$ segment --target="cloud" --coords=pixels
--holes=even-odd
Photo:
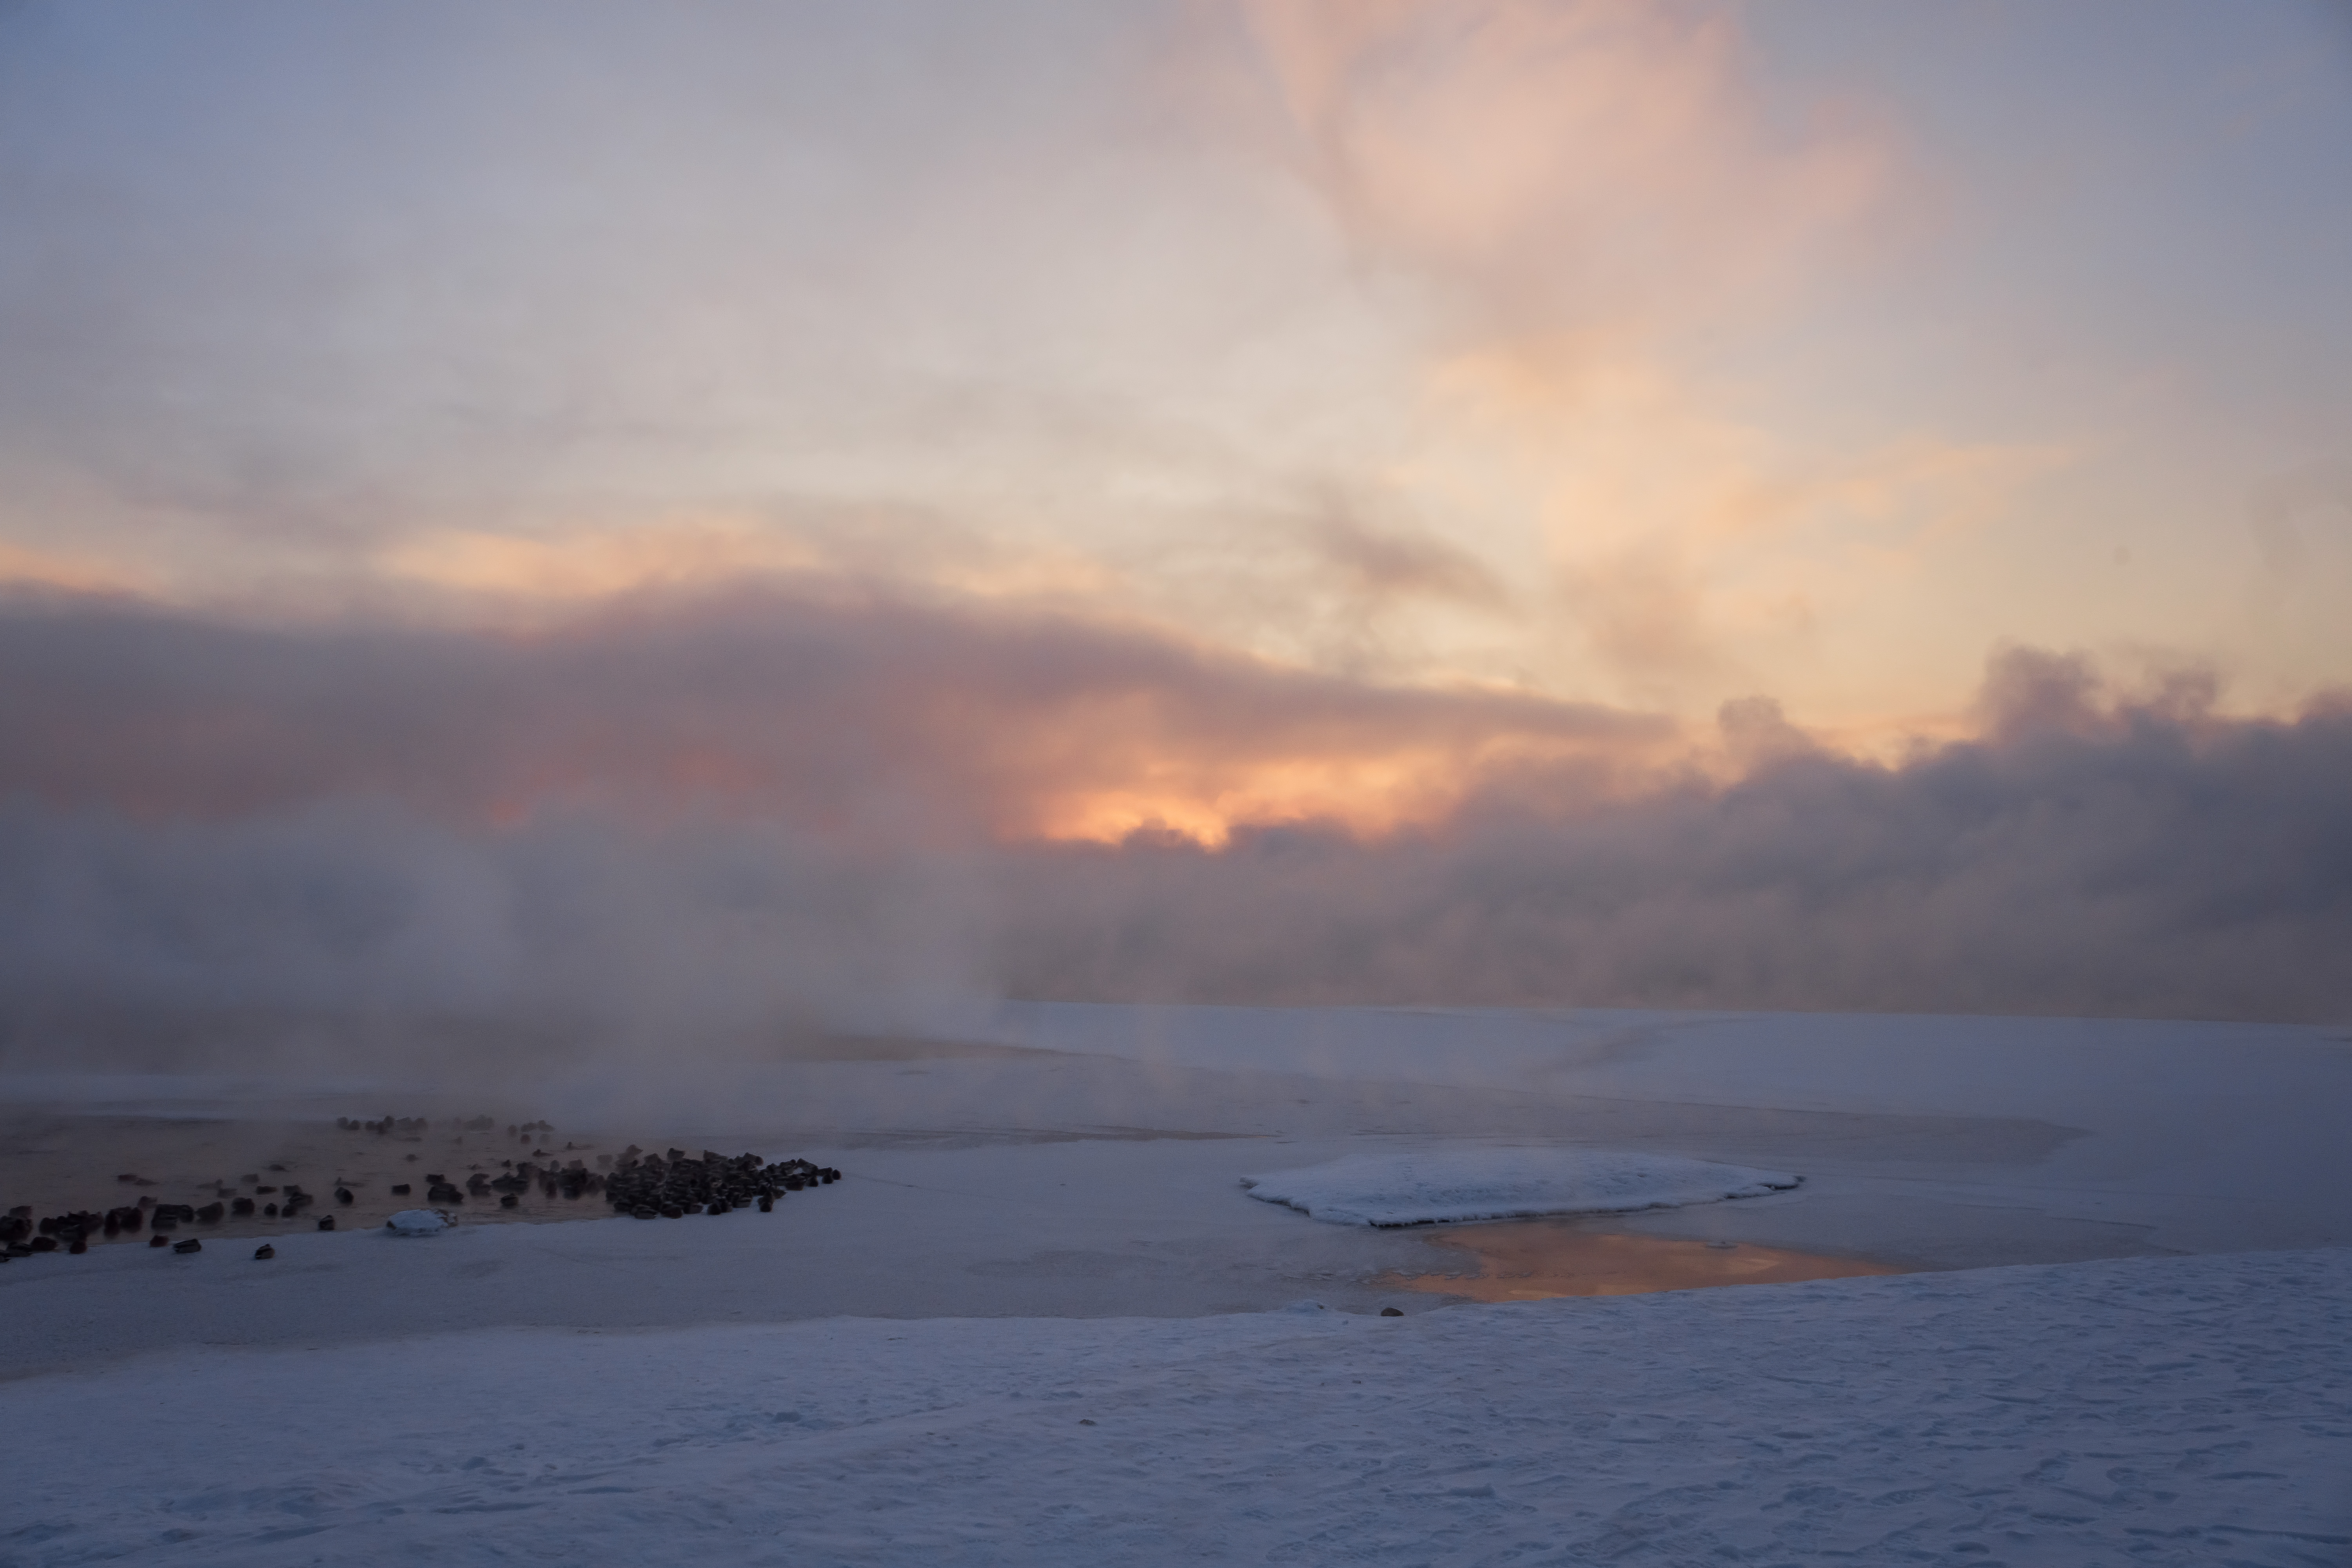
[[[1757,766],[1727,787],[1690,783],[1637,800],[1567,812],[1545,803],[1538,778],[1493,789],[1431,827],[1368,845],[1341,833],[1276,827],[1241,836],[1222,854],[1171,843],[1040,850],[1011,865],[995,971],[1021,994],[1182,1001],[1619,1005],[2344,1019],[2352,997],[2339,956],[2352,940],[2352,712],[2341,700],[2289,721],[2217,719],[2193,682],[2136,699],[2103,687],[2084,660],[2019,648],[1994,660],[1982,705],[1989,732],[1883,767],[1792,742],[1776,708],[1742,704],[1725,719]]]
[[[1923,545],[2000,510],[2020,484],[2051,465],[2049,452],[1915,428],[1862,430],[1816,406],[1802,356],[1840,282],[1882,282],[1929,187],[1891,112],[1857,97],[1791,94],[1759,56],[1740,6],[1627,0],[1393,0],[1339,7],[1298,0],[1244,0],[1238,7],[1277,110],[1264,143],[1320,200],[1371,278],[1406,279],[1435,303],[1421,370],[1422,416],[1403,472],[1422,508],[1490,536],[1532,535],[1523,603],[1552,611],[1542,662],[1557,687],[1694,714],[1747,686],[1821,680],[1822,627],[1842,630],[1907,582]]]
[[[0,611],[0,1054],[21,1063],[300,1065],[525,1075],[587,1065],[625,1078],[648,1049],[722,1064],[824,1028],[948,1031],[990,994],[1226,1002],[1644,1005],[2343,1018],[2352,1004],[2340,959],[2352,930],[2352,696],[2284,721],[2228,718],[2197,670],[2123,688],[2079,656],[2014,647],[1995,657],[1977,709],[1981,733],[1880,765],[1829,750],[1763,697],[1727,705],[1711,749],[1651,718],[1491,693],[1387,689],[1235,660],[1131,626],[803,588],[616,605],[520,636],[391,625],[240,626],[119,600],[17,599]]]
[[[957,1008],[987,993],[992,868],[1055,836],[1184,831],[1214,842],[1234,820],[1349,819],[1369,831],[1446,811],[1484,773],[1539,759],[1580,799],[1631,787],[1679,745],[1674,726],[1654,717],[1482,690],[1415,690],[1321,677],[1204,649],[1166,633],[981,602],[919,602],[839,581],[612,600],[509,632],[347,618],[321,624],[239,623],[128,599],[53,595],[0,600],[0,1050],[24,1062],[364,1066],[497,1076],[625,1058],[658,1041],[667,1059],[765,1051],[810,1028],[952,1028]]]
[[[1432,598],[1486,610],[1506,610],[1510,596],[1492,572],[1469,553],[1429,533],[1377,528],[1348,511],[1335,508],[1323,513],[1312,530],[1312,540],[1328,564],[1336,568],[1358,595],[1376,604],[1404,598]]]
[[[1200,647],[1168,633],[976,601],[919,601],[837,581],[609,601],[521,633],[342,622],[319,626],[240,625],[126,601],[21,599],[0,611],[0,793],[149,816],[234,816],[353,796],[383,796],[436,816],[472,822],[516,821],[550,802],[606,798],[645,814],[703,808],[790,824],[819,835],[958,843],[991,837],[1111,836],[1157,822],[1215,839],[1231,821],[1330,816],[1371,830],[1442,811],[1486,768],[1538,758],[1576,772],[1586,792],[1626,789],[1675,749],[1676,728],[1658,717],[1499,691],[1386,687],[1303,672]]]
[[[1743,310],[1839,238],[1884,188],[1890,159],[1882,128],[1860,123],[1777,128],[1754,89],[1738,12],[1726,5],[1618,0],[1378,0],[1339,7],[1303,0],[1243,0],[1239,7],[1288,119],[1296,165],[1371,256],[1450,279],[1487,321],[1552,336],[1578,332],[1621,336]]]

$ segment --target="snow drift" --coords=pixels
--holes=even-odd
[[[1253,1197],[1295,1207],[1323,1222],[1383,1226],[1567,1214],[1618,1213],[1751,1196],[1799,1185],[1797,1175],[1671,1156],[1577,1149],[1487,1147],[1347,1157],[1303,1169],[1241,1178]]]

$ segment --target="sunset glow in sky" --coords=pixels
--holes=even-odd
[[[0,6],[0,1058],[249,1061],[254,1041],[442,1040],[446,1019],[557,1041],[828,1025],[948,1030],[973,997],[1948,1010],[2338,1019],[2352,990],[2352,15],[2339,0],[991,0],[23,1]]]
[[[1614,713],[1616,768],[1741,766],[1722,707],[1765,697],[1813,742],[1871,758],[1973,731],[1986,661],[2013,645],[2087,655],[2125,692],[2203,671],[2226,713],[2289,715],[2352,673],[2352,18],[2339,4],[1656,4],[1618,0],[862,0],[853,5],[184,5],[90,0],[0,12],[0,568],[16,587],[118,597],[237,626],[435,626],[521,638],[580,632],[648,602],[755,590],[1137,637],[1173,658],[1393,697],[1462,698],[1488,719],[1218,738],[1157,719],[1165,693],[1121,696],[1101,748],[1068,745],[1066,711],[1035,722],[1018,803],[981,812],[1002,832],[1107,838],[1154,823],[1216,842],[1233,822],[1323,815],[1371,830],[1429,816],[1498,758],[1556,756],[1561,711]]]

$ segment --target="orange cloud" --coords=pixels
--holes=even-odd
[[[793,537],[736,521],[689,520],[617,529],[593,529],[534,537],[448,529],[400,538],[377,553],[374,565],[394,580],[503,597],[566,600],[595,599],[647,588],[702,585],[743,574],[804,569],[816,563],[815,552]]]
[[[41,551],[0,541],[0,588],[47,588],[95,594],[133,594],[152,591],[153,584],[146,576],[125,563],[94,557]]]
[[[1845,233],[1883,191],[1892,155],[1885,130],[1853,120],[1778,134],[1749,90],[1736,11],[1634,0],[1242,0],[1241,8],[1298,140],[1295,159],[1361,245],[1379,256],[1462,286],[1488,318],[1550,332],[1703,320],[1781,286]]]
[[[1738,6],[1631,0],[1242,0],[1240,7],[1281,110],[1287,155],[1371,268],[1410,275],[1453,308],[1446,329],[1428,346],[1414,439],[1389,473],[1408,507],[1536,579],[1512,584],[1529,627],[1517,654],[1545,688],[1697,716],[1725,700],[1767,689],[1843,732],[1869,729],[1874,715],[1917,710],[1943,666],[1971,668],[1982,633],[1948,646],[1917,632],[1932,617],[1934,554],[2012,505],[2024,486],[2071,457],[2053,445],[1994,442],[1928,429],[1859,428],[1850,410],[1809,405],[1811,376],[1771,377],[1832,282],[1883,258],[1892,228],[1916,216],[1902,139],[1888,118],[1850,102],[1790,111],[1762,101]],[[1737,374],[1718,356],[1747,344]]]
[[[1221,843],[1238,824],[1319,818],[1370,834],[1439,819],[1492,776],[1537,764],[1554,772],[1560,807],[1622,795],[1674,761],[1679,731],[1657,717],[1497,691],[1398,689],[1312,674],[1207,650],[1163,634],[998,607],[736,588],[723,595],[640,596],[507,635],[381,625],[257,628],[123,604],[33,604],[0,615],[0,707],[17,742],[0,769],[0,793],[163,816],[234,816],[353,795],[387,796],[455,820],[511,825],[554,801],[597,798],[653,816],[717,809],[855,840],[1115,839],[1149,826]]]

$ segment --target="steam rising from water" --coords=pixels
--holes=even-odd
[[[17,1066],[387,1065],[510,1076],[740,1060],[825,1031],[954,1035],[992,995],[1182,1001],[1551,1004],[2336,1018],[2352,1003],[2352,706],[2320,706],[2291,723],[2217,717],[2209,681],[2121,697],[2078,660],[2018,649],[1995,661],[1978,737],[1885,767],[1826,752],[1759,704],[1729,715],[1751,764],[1734,783],[1657,762],[1658,720],[1475,693],[1409,692],[1186,659],[1137,633],[958,621],[902,606],[870,616],[776,601],[715,613],[578,633],[562,657],[490,635],[343,630],[273,634],[265,649],[184,618],[127,636],[121,605],[44,605],[1,617],[0,1026]],[[1028,795],[1129,771],[1172,791],[1234,764],[1309,769],[1386,748],[1442,754],[1453,794],[1402,830],[1367,835],[1325,818],[1241,825],[1222,848],[1162,831],[1108,843],[1051,843],[988,826],[1033,816]],[[924,660],[950,673],[919,714],[897,700],[924,686]],[[696,784],[724,755],[756,760],[709,790]],[[436,798],[442,778],[498,784]]]

